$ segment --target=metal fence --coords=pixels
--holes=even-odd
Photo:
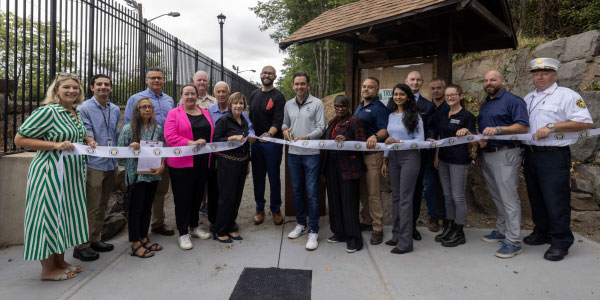
[[[110,0],[0,0],[0,116],[1,152],[12,153],[18,151],[13,142],[14,134],[25,119],[42,102],[48,85],[57,72],[79,73],[83,84],[88,85],[89,78],[98,72],[109,75],[113,81],[113,90],[111,101],[120,104],[125,104],[129,96],[145,89],[144,79],[145,70],[151,66],[160,66],[165,72],[165,92],[177,99],[177,87],[192,82],[193,74],[198,70],[205,70],[209,75],[210,90],[221,77],[221,65],[171,34],[153,24],[139,18],[137,11]],[[234,72],[224,68],[224,77],[233,92],[242,92],[248,96],[256,86],[240,77]]]

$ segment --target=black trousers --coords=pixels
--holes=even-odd
[[[359,209],[360,201],[359,194],[360,179],[344,180],[341,173],[338,168],[338,159],[334,151],[329,151],[326,166],[326,183],[329,212],[330,226],[332,233],[346,241],[348,249],[362,249],[363,245],[362,235],[360,230]]]
[[[212,225],[216,224],[216,219],[218,207],[218,195],[219,197],[218,189],[219,191],[218,184],[217,176],[216,163],[217,158],[214,154],[211,159],[211,167],[208,171],[207,182],[208,192],[207,201],[208,219],[211,224]]]
[[[169,170],[171,177],[171,181],[174,198],[175,208],[176,225],[180,236],[188,234],[188,228],[196,228],[199,223],[199,212],[203,197],[206,183],[208,165],[208,160],[202,160],[204,162],[196,164],[192,167],[186,168],[176,168],[170,167]]]
[[[128,219],[128,224],[129,242],[135,242],[140,241],[148,236],[152,207],[152,205],[158,185],[158,181],[153,181],[151,182],[141,182],[135,183],[133,195],[127,215]]]
[[[551,245],[564,250],[568,250],[574,241],[574,237],[570,227],[571,206],[570,179],[571,155],[570,148],[567,146],[552,151],[534,152],[526,148],[525,153],[525,159],[524,172],[529,199],[531,204],[532,214],[532,219],[535,226],[533,231],[545,235],[551,239]]]
[[[219,236],[224,236],[231,232],[237,231],[237,227],[235,224],[242,197],[245,182],[248,170],[248,160],[241,161],[235,161],[227,159],[223,157],[218,157],[217,176],[219,191],[218,206],[215,227],[215,233]]]

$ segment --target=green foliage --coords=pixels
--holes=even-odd
[[[587,91],[600,91],[600,82],[594,82],[588,86],[583,90]]]
[[[344,90],[345,54],[345,46],[341,43],[329,40],[329,65],[326,61],[327,41],[319,41],[313,43],[301,45],[292,45],[286,51],[288,57],[284,59],[284,70],[277,70],[279,75],[277,83],[278,87],[288,99],[294,96],[292,88],[292,78],[293,74],[300,71],[308,73],[311,78],[311,92],[320,97]],[[271,30],[270,38],[278,43],[326,10],[356,1],[357,0],[268,0],[258,2],[256,6],[250,8],[262,21],[260,31]],[[329,69],[329,76],[327,76],[327,69]]]

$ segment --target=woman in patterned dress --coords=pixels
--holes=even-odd
[[[73,143],[84,143],[95,148],[97,144],[91,137],[86,137],[86,130],[77,113],[74,106],[83,102],[83,92],[78,78],[70,74],[60,74],[53,82],[48,89],[43,106],[35,110],[20,127],[14,141],[17,146],[37,151],[28,170],[24,230],[24,260],[40,260],[42,265],[41,280],[64,280],[73,278],[82,270],[81,266],[67,263],[64,259],[64,252],[71,247],[88,241],[88,225],[86,213],[85,181],[87,157],[79,155],[64,155],[60,161],[62,151],[70,151],[74,149]]]
[[[129,241],[132,243],[131,248],[131,255],[143,258],[148,258],[154,256],[154,252],[162,250],[164,248],[157,243],[151,243],[148,238],[148,233],[150,222],[152,205],[158,184],[161,179],[161,175],[165,168],[165,162],[163,158],[160,168],[152,169],[152,174],[136,174],[137,170],[138,158],[127,158],[125,168],[125,182],[127,186],[133,186],[133,196],[126,208],[128,220]],[[140,98],[134,103],[132,111],[131,121],[122,128],[118,141],[118,146],[128,146],[136,150],[140,150],[140,141],[144,140],[153,141],[164,141],[162,127],[156,123],[154,116],[154,107],[151,101],[147,98]]]

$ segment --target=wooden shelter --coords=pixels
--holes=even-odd
[[[394,83],[402,82],[410,70],[420,70],[426,82],[421,90],[427,97],[429,80],[434,77],[441,77],[450,83],[452,78],[452,55],[457,53],[517,47],[517,41],[512,24],[509,7],[506,0],[361,0],[326,11],[303,26],[280,43],[280,48],[284,49],[295,43],[303,44],[325,39],[340,41],[346,43],[345,94],[352,99],[355,108],[360,101],[360,91],[361,79],[375,75],[381,82],[380,87],[386,88],[393,87]],[[295,215],[291,183],[286,169],[286,215]],[[325,214],[325,192],[320,188],[321,215]]]
[[[450,82],[452,77],[452,54],[457,53],[517,47],[517,41],[512,24],[509,7],[506,0],[361,0],[326,11],[293,33],[279,44],[282,50],[295,43],[303,44],[325,39],[330,39],[346,43],[346,61],[345,84],[346,95],[352,97],[355,107],[359,101],[359,89],[362,69],[431,62],[433,66],[433,76],[441,77]]]

